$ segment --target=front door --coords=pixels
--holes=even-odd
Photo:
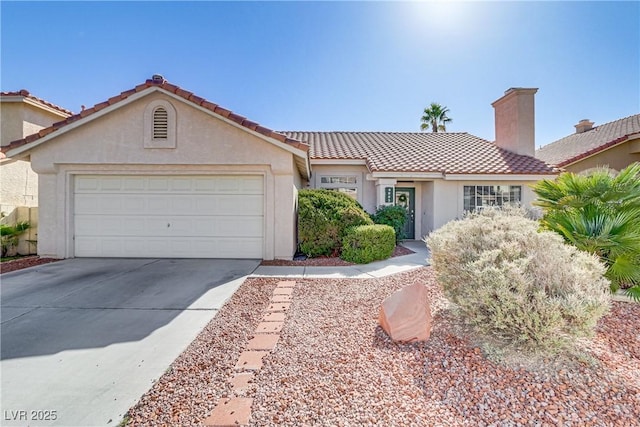
[[[404,231],[404,238],[411,240],[415,239],[415,188],[409,188],[395,187],[395,204],[405,207],[407,214]]]

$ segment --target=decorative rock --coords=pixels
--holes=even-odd
[[[415,284],[403,288],[386,298],[381,307],[379,317],[379,322],[381,326],[385,331],[394,341],[405,342],[425,341],[429,338],[432,324],[432,320],[429,302],[426,287],[420,284]]]

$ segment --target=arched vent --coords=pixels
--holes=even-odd
[[[168,139],[168,111],[164,108],[160,107],[153,110],[153,139]]]

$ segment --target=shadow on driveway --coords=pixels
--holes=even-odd
[[[141,340],[169,323],[184,310],[217,310],[229,295],[217,290],[219,286],[249,274],[258,266],[258,260],[164,259],[87,259],[68,260],[3,274],[0,287],[2,330],[0,360],[53,354],[67,350],[105,347],[111,344]]]

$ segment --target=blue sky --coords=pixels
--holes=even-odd
[[[539,87],[536,97],[536,139],[539,146],[574,132],[573,125],[585,117],[599,124],[640,113],[640,2],[252,2],[1,2],[1,90],[27,89],[35,95],[76,112],[137,85],[157,72],[169,81],[275,130],[418,131],[423,108],[433,101],[447,106],[453,119],[447,131],[468,132],[492,141],[495,135],[492,103],[510,87]]]

